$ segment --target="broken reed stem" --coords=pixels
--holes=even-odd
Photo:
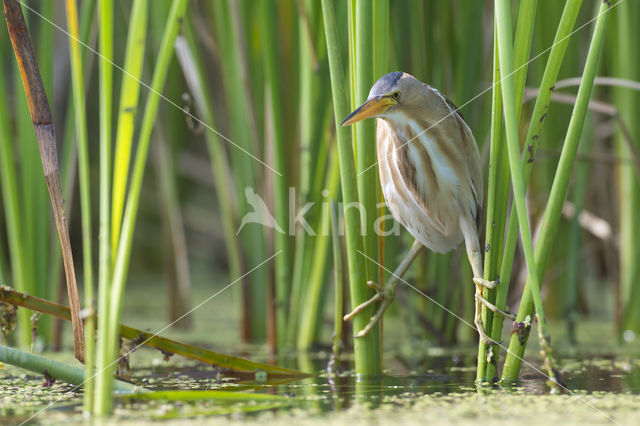
[[[165,354],[176,354],[210,364],[236,371],[245,371],[250,372],[263,371],[272,376],[285,377],[307,377],[308,374],[294,370],[255,362],[241,358],[215,352],[162,337],[145,331],[119,324],[120,337],[134,342],[136,347],[143,345],[158,349]],[[0,302],[7,303],[67,321],[71,319],[69,308],[50,301],[23,293],[7,286],[0,286]]]
[[[19,68],[24,87],[41,157],[45,177],[52,205],[55,221],[61,244],[73,328],[75,357],[82,362],[84,358],[84,336],[82,322],[80,316],[80,306],[73,260],[61,187],[54,128],[52,117],[46,94],[20,4],[15,0],[3,0],[8,30]]]
[[[78,387],[83,386],[86,382],[86,373],[83,369],[52,360],[32,353],[24,352],[14,348],[0,345],[0,362],[10,364],[35,373],[40,373],[51,378],[60,380]],[[138,386],[119,380],[115,380],[114,390],[118,391],[131,393],[139,390]]]

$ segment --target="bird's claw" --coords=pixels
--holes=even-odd
[[[359,305],[350,313],[342,317],[346,321],[353,319],[357,314],[361,312],[369,306],[379,301],[381,302],[375,314],[371,318],[368,324],[353,337],[357,338],[366,336],[381,318],[395,297],[395,287],[390,285],[382,286],[372,281],[368,281],[367,285],[376,291],[376,294],[366,301]]]

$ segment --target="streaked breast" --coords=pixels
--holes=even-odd
[[[396,219],[405,226],[414,237],[433,250],[441,252],[447,251],[458,245],[462,239],[458,223],[459,215],[462,214],[460,194],[469,191],[468,184],[463,181],[468,178],[468,172],[458,170],[465,165],[465,160],[456,154],[455,145],[450,143],[448,134],[437,127],[424,131],[428,126],[399,113],[387,120],[378,119],[378,157],[382,189],[390,210]]]

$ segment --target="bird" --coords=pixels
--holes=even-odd
[[[473,134],[456,105],[433,87],[404,72],[396,71],[380,77],[373,85],[366,101],[345,118],[340,126],[348,126],[368,118],[377,118],[377,160],[382,191],[389,210],[396,221],[403,225],[416,241],[384,286],[369,280],[368,285],[376,291],[375,295],[343,317],[348,321],[373,303],[380,302],[379,307],[366,326],[355,337],[362,337],[372,329],[393,300],[398,282],[424,247],[439,253],[449,252],[464,241],[468,258],[472,268],[475,287],[475,309],[474,322],[481,340],[487,344],[496,344],[486,333],[482,324],[481,309],[483,304],[493,311],[515,321],[515,315],[492,304],[482,296],[482,287],[495,288],[498,282],[484,279],[480,238],[482,226],[483,178],[479,150]]]

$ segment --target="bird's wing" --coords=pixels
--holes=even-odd
[[[482,219],[482,211],[484,192],[483,194],[484,185],[482,168],[479,150],[477,143],[470,129],[461,117],[457,118],[461,123],[461,129],[463,136],[463,142],[462,146],[467,159],[470,183],[470,185],[474,199],[476,208],[475,215],[475,220],[479,236],[483,234]]]
[[[470,214],[475,220],[479,235],[482,231],[483,176],[478,146],[472,133],[457,105],[435,88],[423,83],[427,90],[436,96],[431,99],[438,99],[441,106],[440,114],[447,114],[443,119],[438,113],[430,118],[439,123],[439,127],[450,136],[449,140],[453,141],[456,148],[455,153],[460,155],[453,164],[464,165],[466,172],[457,166],[456,174],[462,178],[462,182],[468,185],[471,199],[465,204],[470,210]]]
[[[400,165],[405,169],[399,173],[402,177],[401,182],[404,186],[412,201],[416,203],[417,211],[424,212],[423,219],[427,221],[429,225],[443,235],[447,235],[447,228],[439,214],[438,210],[432,208],[432,204],[429,200],[429,195],[435,194],[438,180],[434,172],[430,157],[419,139],[413,142],[413,147],[423,155],[413,156],[415,160],[410,160],[410,151],[412,147],[408,144],[404,144],[395,152],[402,159],[396,163]],[[414,161],[419,157],[423,158],[417,165]],[[419,171],[415,168],[419,165],[421,166]]]

